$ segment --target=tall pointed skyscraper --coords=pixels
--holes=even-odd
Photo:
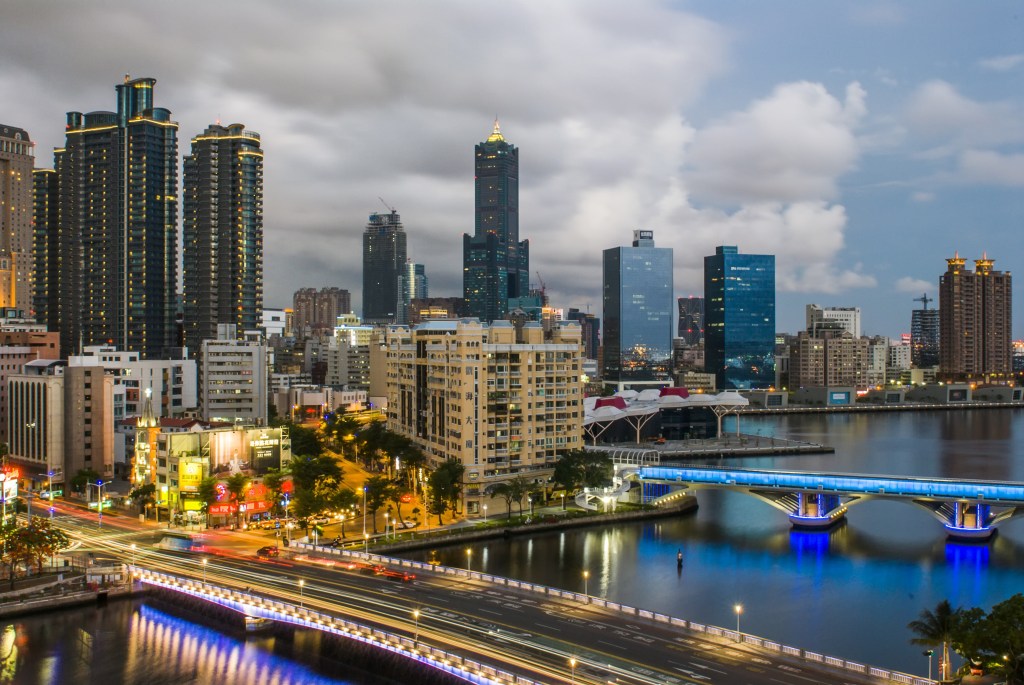
[[[117,111],[68,112],[65,148],[55,150],[58,227],[48,237],[47,257],[61,274],[60,283],[49,283],[45,292],[47,316],[60,327],[61,349],[69,353],[83,345],[112,344],[123,350],[137,351],[146,357],[156,357],[173,344],[177,269],[177,123],[170,120],[170,111],[153,106],[154,78],[127,78],[117,86]],[[46,184],[39,182],[37,186],[37,207],[48,202]]]
[[[529,290],[529,244],[527,240],[519,241],[518,180],[519,172],[518,149],[503,138],[497,119],[492,133],[486,140],[475,147],[475,235],[464,234],[464,294],[470,314],[487,322],[507,317],[509,298],[526,296]]]
[[[192,153],[184,159],[183,200],[183,273],[185,341],[191,356],[196,357],[200,352],[202,340],[217,339],[218,324],[234,324],[238,337],[261,326],[263,303],[263,158],[259,133],[246,130],[241,123],[226,127],[216,124],[208,127],[204,133],[192,139]]]
[[[0,306],[20,309],[27,313],[32,309],[33,294],[32,283],[34,279],[33,250],[33,184],[34,146],[25,130],[0,124]]]

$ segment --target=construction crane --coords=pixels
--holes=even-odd
[[[396,212],[395,208],[388,204],[382,197],[378,196],[378,198],[383,205],[393,214]]]
[[[536,275],[537,275],[540,286],[540,291],[542,296],[546,295],[546,284],[540,275],[539,271],[535,271]]]
[[[925,292],[922,297],[916,298],[912,298],[916,301],[919,301],[923,303],[923,309],[928,311],[928,302],[934,302],[934,298],[929,298]]]

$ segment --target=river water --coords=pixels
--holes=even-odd
[[[742,604],[741,629],[779,642],[885,668],[925,675],[928,664],[905,625],[947,597],[955,605],[988,607],[1024,589],[1024,518],[1004,522],[996,539],[984,544],[949,543],[939,522],[923,510],[907,503],[877,500],[851,506],[845,525],[828,532],[794,532],[783,513],[752,497],[730,492],[700,491],[698,511],[686,516],[473,544],[472,569],[596,595],[699,622],[736,628],[735,604]],[[142,604],[116,603],[104,609],[86,609],[9,621],[0,649],[18,675],[0,682],[61,683],[143,683],[150,685],[207,682],[229,685],[368,682],[305,655],[300,645],[236,640]],[[742,419],[741,431],[768,439],[775,436],[834,445],[835,454],[729,459],[726,464],[796,470],[1024,481],[1024,410],[994,410],[775,416]],[[437,549],[442,564],[465,566],[465,548]],[[678,550],[685,555],[682,571],[675,565]],[[17,646],[13,663],[6,647]]]

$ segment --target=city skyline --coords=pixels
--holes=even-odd
[[[10,67],[0,79],[9,98],[0,121],[26,130],[36,145],[36,165],[49,166],[53,147],[63,145],[65,111],[109,109],[112,85],[125,73],[159,80],[160,104],[170,109],[184,139],[199,134],[212,120],[241,121],[263,135],[266,156],[265,302],[280,307],[299,286],[333,284],[359,288],[358,242],[366,217],[384,197],[404,214],[411,254],[427,267],[436,296],[460,294],[459,240],[473,227],[472,145],[486,137],[496,114],[521,153],[520,234],[531,238],[531,282],[542,276],[554,305],[599,313],[601,250],[634,228],[657,231],[660,245],[675,248],[675,296],[702,295],[702,258],[720,244],[736,244],[742,253],[777,254],[778,329],[799,331],[805,304],[861,307],[865,334],[908,333],[916,296],[936,296],[945,260],[954,253],[993,256],[998,270],[1014,271],[1023,169],[1024,56],[1013,3],[905,5],[881,2],[855,6],[799,6],[799,12],[773,6],[651,2],[622,7],[612,3],[560,3],[554,6],[402,3],[341,7],[309,3],[297,10],[227,4],[203,8],[204,24],[194,23],[198,5],[119,7],[81,17],[60,3],[11,2],[0,30],[0,53]],[[122,41],[105,41],[111,21],[125,28]],[[395,38],[385,46],[370,38],[383,32]],[[227,21],[246,30],[225,32],[216,28]],[[133,30],[158,21],[160,32]],[[1012,337],[1024,337],[1019,316]]]

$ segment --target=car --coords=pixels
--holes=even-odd
[[[276,558],[279,556],[280,552],[279,548],[275,546],[265,546],[258,549],[256,553],[258,557],[271,558]]]

